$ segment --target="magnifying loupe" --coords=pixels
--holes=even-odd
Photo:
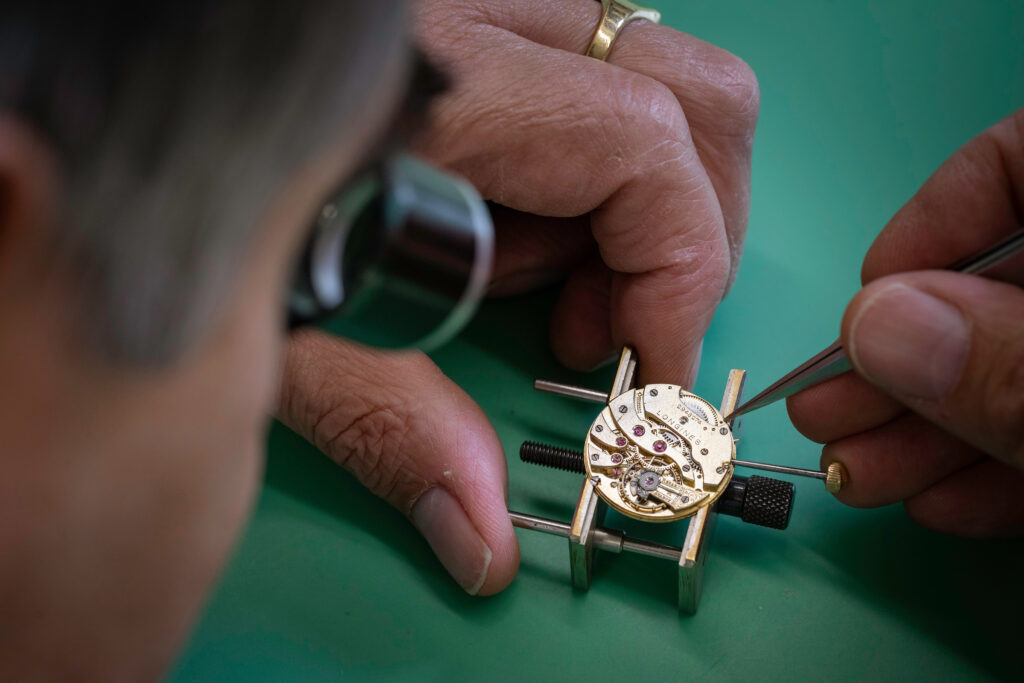
[[[400,155],[359,179],[332,198],[321,211],[300,262],[289,306],[291,328],[309,323],[355,341],[383,348],[416,347],[430,352],[455,336],[472,316],[484,293],[490,275],[494,246],[493,224],[485,203],[470,184],[406,155]]]

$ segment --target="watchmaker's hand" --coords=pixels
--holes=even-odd
[[[500,441],[479,407],[420,352],[384,353],[341,340],[318,331],[308,330],[295,333],[289,343],[277,417],[355,475],[361,483],[408,516],[458,583],[471,594],[494,594],[508,585],[517,571],[520,551],[507,512],[505,458]]]
[[[1024,108],[976,138],[945,163],[883,231],[867,255],[863,269],[864,289],[852,300],[842,323],[842,340],[860,377],[849,374],[791,397],[788,408],[795,425],[808,437],[825,443],[822,465],[841,460],[849,472],[849,483],[838,496],[851,505],[869,507],[904,501],[908,513],[924,526],[967,536],[1024,534],[1024,351],[1024,258],[1018,257],[996,272],[1003,283],[951,272],[921,270],[951,263],[1024,226]]]
[[[601,4],[593,0],[423,0],[417,5],[420,42],[432,58],[452,72],[455,88],[437,106],[434,126],[422,150],[432,160],[463,174],[489,199],[507,208],[497,212],[498,245],[492,294],[513,293],[568,277],[551,325],[552,344],[560,360],[577,369],[589,369],[614,356],[625,342],[638,350],[643,381],[693,383],[704,333],[735,272],[748,220],[750,156],[759,103],[757,81],[746,63],[725,51],[667,27],[640,21],[629,24],[615,43],[608,64],[583,55],[601,16]]]
[[[758,107],[758,86],[750,69],[737,57],[674,30],[640,21],[625,27],[606,64],[583,55],[600,17],[601,4],[592,0],[421,0],[416,7],[421,46],[453,76],[453,89],[438,105],[419,152],[461,173],[498,205],[494,294],[513,293],[568,277],[550,330],[557,355],[573,368],[590,368],[607,359],[626,341],[638,348],[644,380],[688,384],[694,379],[703,334],[733,277],[748,219],[750,154]],[[409,516],[459,583],[470,592],[495,593],[511,582],[518,565],[518,548],[505,505],[506,468],[501,444],[479,408],[421,354],[380,354],[307,331],[291,341],[278,417],[353,472],[366,485]]]

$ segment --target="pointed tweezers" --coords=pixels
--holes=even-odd
[[[730,420],[790,396],[802,390],[825,381],[851,369],[850,363],[840,342],[838,341],[774,383],[756,396],[733,410],[726,418]],[[1024,230],[1021,230],[973,256],[949,266],[947,269],[967,274],[982,274],[1014,255],[1024,250]]]

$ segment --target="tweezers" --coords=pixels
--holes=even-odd
[[[823,382],[851,369],[851,365],[840,342],[837,341],[771,385],[766,389],[732,411],[726,418],[730,420],[790,396],[802,390]],[[1011,257],[1024,250],[1024,230],[1020,230],[978,253],[947,267],[948,270],[969,274],[983,274]]]

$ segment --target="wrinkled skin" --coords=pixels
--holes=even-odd
[[[594,0],[528,1],[425,0],[416,5],[419,40],[429,56],[452,73],[455,88],[437,103],[433,123],[419,144],[424,156],[467,177],[489,199],[505,207],[496,216],[498,239],[492,294],[511,294],[566,278],[550,327],[556,356],[573,369],[591,369],[607,361],[624,342],[637,347],[644,379],[691,385],[699,362],[702,338],[734,275],[748,219],[750,156],[759,103],[758,87],[750,68],[737,57],[673,29],[639,21],[624,28],[606,64],[583,56],[601,13]],[[495,432],[479,408],[422,354],[380,354],[313,331],[295,335],[289,347],[278,417],[356,475],[361,482],[411,518],[457,581],[470,593],[493,594],[509,584],[519,565],[518,545],[507,515],[505,457]]]
[[[946,267],[1024,226],[1024,110],[1018,111],[967,144],[942,166],[879,235],[863,264],[864,289],[853,299],[842,321],[842,340],[857,370],[791,397],[788,407],[793,423],[808,437],[824,444],[822,466],[839,460],[849,472],[849,482],[838,498],[857,507],[874,507],[902,501],[911,517],[930,529],[970,536],[1000,536],[1024,534],[1024,290],[1024,257],[1018,256],[994,273],[1001,281],[929,269]]]

